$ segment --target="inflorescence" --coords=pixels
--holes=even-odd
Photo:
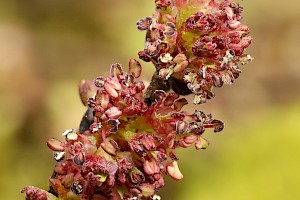
[[[137,22],[138,29],[147,31],[147,38],[144,50],[139,52],[139,57],[146,62],[152,62],[156,68],[156,76],[168,87],[152,87],[156,79],[152,79],[148,90],[142,81],[138,81],[142,71],[141,63],[134,59],[129,60],[129,68],[126,73],[120,64],[112,64],[109,77],[98,76],[92,81],[84,81],[80,84],[79,91],[82,102],[88,108],[82,120],[78,131],[73,129],[63,132],[64,140],[51,139],[46,143],[53,152],[53,157],[57,161],[52,175],[49,180],[50,188],[48,192],[32,186],[25,187],[22,191],[26,195],[26,199],[40,200],[59,199],[104,199],[120,200],[148,199],[159,200],[158,192],[165,184],[163,175],[165,174],[176,180],[181,180],[183,176],[179,169],[177,156],[175,150],[179,148],[184,148],[194,145],[196,149],[207,149],[208,141],[202,136],[206,129],[212,129],[215,133],[223,130],[224,126],[223,122],[199,110],[190,113],[181,109],[189,102],[180,95],[194,93],[194,104],[203,103],[214,96],[212,88],[232,83],[239,75],[241,71],[238,64],[245,64],[253,59],[243,51],[251,44],[251,37],[247,36],[249,32],[248,27],[241,24],[241,18],[242,7],[236,3],[225,1],[221,3],[215,0],[156,0],[156,12],[151,16]],[[190,92],[182,91],[177,85],[184,85]],[[146,95],[150,87],[153,93]]]
[[[147,31],[147,36],[144,50],[139,52],[139,57],[146,62],[152,62],[158,71],[159,77],[166,80],[172,79],[168,82],[171,88],[179,94],[183,91],[178,91],[178,82],[183,82],[189,91],[188,93],[184,90],[182,94],[194,93],[194,97],[193,104],[201,104],[214,97],[213,87],[220,87],[224,84],[232,84],[241,72],[239,64],[243,65],[254,59],[243,51],[250,45],[252,39],[249,35],[249,28],[241,23],[243,9],[239,4],[228,1],[220,2],[216,0],[156,0],[156,11],[150,16],[137,22],[138,29],[142,31]]]

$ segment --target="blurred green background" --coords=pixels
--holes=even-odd
[[[137,52],[143,48],[145,34],[136,30],[136,21],[152,13],[155,4],[150,0],[138,0],[116,1],[92,0],[88,1],[76,0],[0,0],[0,154],[1,158],[0,173],[0,199],[25,199],[19,192],[22,187],[32,185],[47,189],[47,182],[55,163],[51,152],[46,145],[47,138],[60,137],[63,130],[71,128],[77,128],[84,110],[78,95],[77,86],[81,79],[91,79],[101,74],[107,74],[110,64],[118,62],[126,68],[129,58],[137,58]],[[245,0],[240,2],[244,7],[244,23],[249,25],[254,42],[247,51],[256,59],[243,68],[243,73],[234,85],[215,90],[216,98],[196,108],[213,113],[214,117],[225,121],[226,126],[223,132],[216,134],[208,131],[205,135],[212,143],[206,151],[196,151],[193,147],[179,152],[179,165],[185,178],[177,183],[166,177],[166,187],[160,192],[163,199],[181,200],[185,199],[194,200],[202,199],[211,200],[263,200],[300,199],[300,61],[300,3],[296,0],[277,1]],[[149,80],[154,69],[150,64],[144,64],[142,79]],[[189,105],[188,109],[195,109],[194,105]]]

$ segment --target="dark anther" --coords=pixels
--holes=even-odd
[[[83,185],[81,184],[77,181],[75,183],[74,181],[71,187],[71,191],[77,195],[81,194],[83,190]]]
[[[89,128],[93,122],[94,120],[93,108],[88,108],[83,117],[80,123],[79,132],[81,134],[85,132],[87,130],[89,130]]]

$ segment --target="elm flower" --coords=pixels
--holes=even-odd
[[[165,184],[163,174],[168,175],[175,180],[179,180],[183,178],[178,165],[178,157],[174,151],[178,148],[186,148],[194,145],[196,149],[206,149],[209,142],[202,136],[207,128],[211,128],[215,132],[221,132],[224,126],[222,121],[215,119],[210,115],[198,110],[193,113],[182,111],[182,107],[188,103],[185,98],[181,98],[177,93],[158,90],[154,92],[154,100],[149,107],[145,102],[144,91],[145,87],[142,81],[135,80],[140,76],[142,68],[138,61],[131,59],[129,63],[129,69],[126,73],[120,64],[112,64],[109,77],[98,77],[93,81],[83,81],[79,88],[82,100],[88,109],[81,122],[79,132],[72,129],[63,132],[64,140],[50,139],[46,144],[53,152],[53,157],[57,162],[54,167],[53,174],[49,180],[50,188],[49,192],[30,186],[26,187],[21,191],[26,194],[26,199],[40,200],[61,199],[109,199],[116,200],[123,199],[127,200],[140,199],[159,200],[158,192]],[[91,86],[91,82],[97,88],[92,96],[85,95],[95,88]]]
[[[224,84],[232,84],[241,72],[240,65],[248,64],[253,58],[245,53],[245,49],[251,44],[252,39],[249,35],[249,28],[241,23],[243,8],[237,3],[227,0],[220,2],[217,0],[155,0],[156,10],[152,15],[138,21],[137,28],[142,31],[147,31],[146,42],[143,51],[139,51],[139,57],[146,62],[152,62],[155,66],[160,78],[165,80],[166,84],[176,92],[183,95],[187,95],[186,88],[188,88],[189,92],[194,94],[194,103],[197,104],[205,103],[207,99],[214,98],[213,87],[220,87]]]

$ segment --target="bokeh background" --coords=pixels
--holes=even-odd
[[[64,129],[77,128],[85,108],[81,104],[78,94],[78,83],[83,79],[92,79],[101,74],[107,74],[110,64],[118,62],[126,68],[129,58],[137,58],[137,52],[143,48],[145,33],[137,31],[135,25],[136,21],[152,13],[155,4],[150,0],[137,0],[117,1],[91,0],[87,1],[77,0],[1,0],[0,5],[0,165],[0,199],[6,200],[25,199],[19,192],[22,187],[32,185],[47,189],[48,185],[47,181],[52,172],[55,162],[52,158],[52,153],[46,146],[47,138],[60,137]],[[217,97],[207,103],[196,108],[213,113],[214,117],[225,120],[226,126],[223,132],[216,134],[208,131],[205,135],[212,143],[207,150],[197,151],[193,148],[178,152],[180,157],[179,164],[185,179],[178,182],[167,179],[166,187],[160,192],[164,200],[200,199],[213,200],[263,200],[300,199],[300,36],[300,4],[298,0],[275,1],[271,0],[245,0],[239,1],[244,7],[244,23],[249,25],[254,41],[247,51],[255,58],[254,62],[243,67],[243,73],[234,85],[215,90]],[[150,64],[143,64],[143,80],[149,80],[154,69]],[[188,109],[196,109],[192,104]]]

